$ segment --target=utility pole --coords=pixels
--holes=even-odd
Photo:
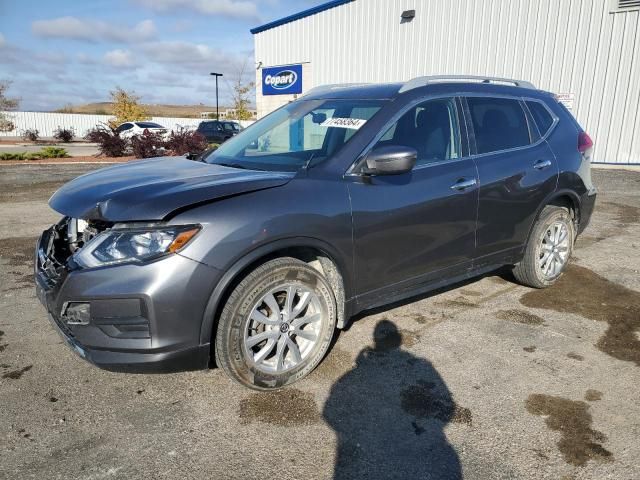
[[[222,77],[224,75],[221,73],[217,73],[213,72],[209,75],[215,76],[216,88],[216,120],[219,120],[219,110],[218,91],[218,77]]]

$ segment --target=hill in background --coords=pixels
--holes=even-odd
[[[215,106],[197,105],[169,105],[154,104],[150,105],[142,105],[150,116],[169,117],[201,118],[201,112],[215,112]],[[87,104],[75,106],[68,106],[55,111],[59,113],[71,113],[90,114],[109,115],[113,114],[113,104],[110,102],[96,102]],[[219,106],[220,112],[225,111],[227,107]]]

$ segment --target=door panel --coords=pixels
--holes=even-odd
[[[542,201],[555,190],[558,174],[558,168],[555,156],[544,140],[527,146],[522,144],[531,142],[526,114],[518,100],[501,98],[495,99],[484,97],[479,99],[467,99],[477,147],[481,154],[475,157],[480,182],[477,239],[477,260],[474,267],[479,267],[491,263],[509,262],[527,240],[528,234]],[[496,149],[507,147],[502,152],[484,152],[487,150]],[[483,126],[482,117],[489,120]]]
[[[478,194],[476,165],[470,157],[461,158],[461,143],[457,106],[452,98],[440,98],[417,103],[411,107],[381,136],[374,148],[389,145],[400,145],[414,148],[417,153],[416,165],[410,173],[388,176],[350,176],[349,192],[351,197],[354,232],[354,259],[358,294],[375,294],[376,289],[393,286],[378,295],[389,295],[436,278],[467,271],[475,252],[475,236]]]
[[[466,159],[424,166],[404,175],[363,178],[349,185],[353,213],[355,266],[358,292],[362,294],[382,287],[403,283],[409,285],[426,281],[443,269],[447,269],[447,276],[466,271],[475,253],[475,237],[478,190],[473,186],[464,191],[450,188],[461,179],[476,179],[476,170],[472,159]]]

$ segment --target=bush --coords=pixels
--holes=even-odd
[[[53,158],[64,158],[69,157],[68,153],[65,148],[55,147],[43,147],[40,151],[34,152],[17,152],[13,153],[7,152],[0,153],[0,160],[31,160]]]
[[[69,157],[68,153],[65,148],[59,147],[47,146],[49,147],[44,147],[38,152],[41,156],[41,158],[65,158]]]
[[[107,125],[99,125],[86,134],[85,139],[98,144],[99,151],[104,155],[110,157],[120,157],[128,155],[129,145],[127,139],[122,138],[115,129]]]
[[[0,160],[24,160],[27,158],[25,158],[27,154],[26,152],[1,152],[0,155]]]
[[[131,138],[131,145],[133,154],[137,158],[147,158],[160,156],[165,153],[164,140],[160,134],[156,133],[152,133],[147,130],[146,129],[142,135],[136,135]]]
[[[201,134],[196,131],[188,129],[180,126],[176,131],[172,131],[166,143],[166,147],[173,155],[199,154],[208,148],[208,144],[206,138]]]
[[[68,143],[72,141],[75,136],[75,132],[74,132],[73,128],[64,128],[58,127],[54,132],[53,138],[59,141],[64,143]]]
[[[36,142],[38,140],[39,136],[39,131],[36,129],[25,129],[22,134],[22,138],[26,141]]]

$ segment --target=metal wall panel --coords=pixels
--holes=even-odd
[[[357,0],[255,35],[255,59],[264,66],[309,62],[309,78],[304,88],[330,83],[404,81],[416,76],[436,74],[466,74],[502,76],[529,80],[542,89],[560,93],[574,93],[575,99],[573,113],[595,141],[594,161],[612,163],[640,163],[640,11],[610,13],[610,2],[602,0]],[[260,116],[293,98],[288,95],[270,99],[267,107],[258,87],[257,103]],[[401,23],[400,13],[415,8],[416,16],[411,22]]]

